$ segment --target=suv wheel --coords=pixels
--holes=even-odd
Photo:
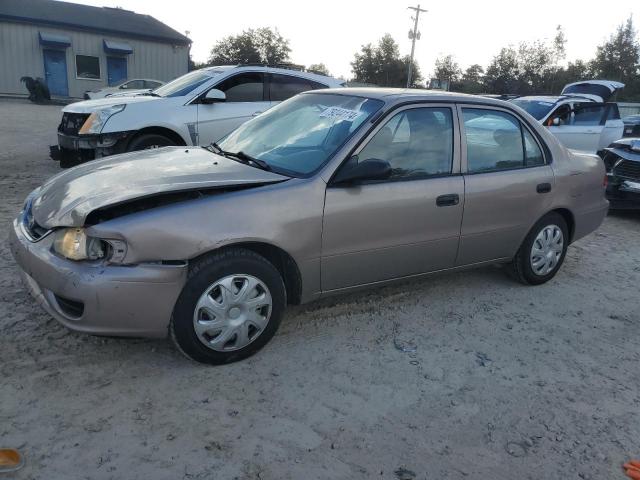
[[[136,151],[148,149],[157,148],[176,145],[176,143],[167,137],[159,134],[144,134],[137,137],[133,138],[128,146],[127,151]]]
[[[568,228],[565,220],[559,213],[551,212],[538,221],[528,234],[512,262],[512,269],[517,279],[526,284],[533,285],[538,285],[546,282],[553,278],[564,261],[569,240]]]
[[[246,249],[230,249],[203,258],[195,263],[190,270],[187,282],[175,305],[170,326],[170,334],[179,349],[191,359],[207,364],[223,364],[237,361],[252,355],[262,348],[273,336],[277,330],[286,304],[286,292],[283,280],[276,268],[262,256]]]

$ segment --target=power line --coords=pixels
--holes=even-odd
[[[412,41],[412,46],[411,50],[410,61],[408,67],[407,88],[409,88],[411,84],[412,74],[412,69],[414,56],[415,46],[415,42],[420,39],[420,32],[418,32],[418,26],[419,16],[421,12],[427,13],[427,10],[420,8],[420,4],[418,4],[417,7],[406,7],[416,12],[415,17],[411,17],[414,21],[414,29],[409,31],[409,37]]]

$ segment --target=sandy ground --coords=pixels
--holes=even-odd
[[[26,468],[6,478],[35,479],[205,479],[623,479],[620,464],[631,456],[640,456],[639,326],[640,322],[640,215],[610,215],[599,231],[572,246],[559,276],[544,286],[529,288],[513,282],[498,266],[442,276],[290,309],[278,334],[264,350],[247,361],[223,367],[205,367],[184,359],[168,341],[100,338],[68,332],[40,310],[24,289],[6,243],[0,242],[0,446],[18,446],[28,458]],[[0,100],[0,227],[5,240],[10,223],[28,192],[60,169],[47,156],[47,145],[54,142],[60,108]]]

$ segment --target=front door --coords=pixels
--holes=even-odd
[[[271,104],[265,98],[264,73],[254,72],[243,72],[224,80],[213,88],[223,91],[226,95],[226,101],[209,104],[197,103],[199,145],[206,145],[219,140],[248,120],[268,109]]]
[[[424,273],[452,267],[456,257],[464,200],[464,183],[459,171],[459,140],[453,108],[438,106],[411,106],[398,111],[372,133],[349,162],[377,159],[388,161],[392,168],[392,176],[388,180],[352,185],[328,185],[326,193],[323,227],[321,268],[322,290],[327,291]]]
[[[64,50],[44,49],[43,51],[45,78],[51,95],[69,97],[68,87],[66,53]]]
[[[456,263],[459,266],[513,257],[533,223],[547,212],[551,206],[554,184],[553,171],[547,163],[538,141],[528,128],[509,112],[493,108],[475,107],[462,108],[461,113],[464,128],[463,167],[465,174],[465,202],[459,251]]]
[[[127,79],[127,59],[124,57],[119,57],[107,56],[107,64],[108,86],[114,86],[119,84],[123,81]]]

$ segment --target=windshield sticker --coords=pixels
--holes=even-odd
[[[333,106],[325,109],[319,116],[323,117],[339,120],[353,121],[363,113],[361,112]]]

